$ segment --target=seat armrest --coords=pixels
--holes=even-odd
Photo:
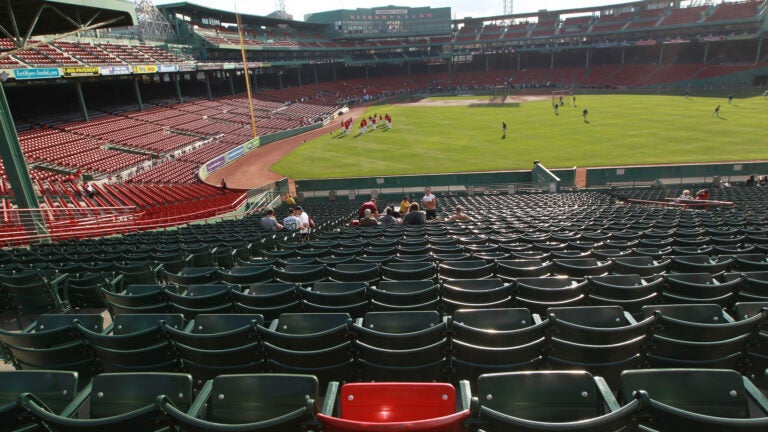
[[[761,414],[764,416],[768,416],[768,399],[747,377],[743,377],[744,387],[747,392],[752,399],[762,412]]]
[[[340,393],[339,392],[340,387],[339,382],[333,381],[328,383],[326,392],[320,412],[325,415],[330,416],[334,416],[334,410],[338,398]]]
[[[609,412],[616,411],[620,409],[620,405],[608,385],[604,378],[596,375],[593,379],[599,392],[600,392],[605,404],[608,408]]]
[[[193,417],[198,418],[203,410],[207,405],[207,403],[212,391],[213,380],[207,380],[204,384],[187,412],[188,415]]]
[[[86,400],[90,397],[92,390],[92,382],[87,384],[67,406],[63,410],[60,415],[67,418],[74,417],[81,407]]]
[[[459,399],[458,401],[460,405],[459,407],[461,411],[468,410],[470,409],[472,394],[470,382],[467,380],[460,380],[458,384],[459,395]]]

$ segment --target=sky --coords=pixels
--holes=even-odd
[[[305,15],[309,13],[341,9],[371,8],[391,5],[398,6],[421,7],[427,6],[436,7],[450,7],[454,18],[494,16],[503,14],[503,0],[382,0],[378,1],[364,0],[328,0],[324,1],[310,0],[284,0],[287,12],[293,15],[295,20],[303,20]],[[570,8],[598,6],[627,2],[631,0],[513,0],[513,13],[522,13],[535,12],[542,9],[555,10]],[[238,12],[247,14],[260,15],[266,15],[276,10],[276,0],[188,0],[189,2],[217,9],[234,10],[236,5]],[[174,3],[182,0],[155,0],[155,4]]]

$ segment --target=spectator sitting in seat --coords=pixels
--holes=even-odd
[[[686,190],[685,189],[680,197],[678,197],[677,201],[683,201],[692,200],[693,198],[691,197],[690,190]]]
[[[703,190],[699,190],[696,194],[696,199],[699,200],[708,200],[710,199],[710,195],[707,189],[701,189]]]
[[[363,218],[360,219],[360,226],[368,227],[371,226],[377,226],[380,224],[379,223],[376,218],[372,216],[372,213],[370,209],[366,208],[364,212]]]
[[[385,213],[385,215],[380,217],[378,222],[382,225],[390,225],[397,224],[400,222],[393,215],[393,211],[392,207],[387,207]]]
[[[448,222],[463,221],[472,221],[473,219],[469,216],[463,213],[463,209],[461,206],[457,206],[455,210],[455,214],[448,218],[447,220]]]
[[[284,228],[280,223],[276,221],[275,216],[274,210],[270,208],[266,211],[266,216],[262,217],[260,223],[262,227],[266,230],[271,231],[278,231]]]
[[[426,224],[426,213],[420,210],[419,203],[412,203],[410,207],[408,212],[403,219],[403,225],[422,225]]]

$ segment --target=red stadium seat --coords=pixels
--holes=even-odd
[[[351,383],[343,385],[337,399],[338,386],[333,383],[329,386],[323,411],[317,414],[318,418],[324,425],[324,431],[331,432],[376,431],[413,431],[456,432],[464,430],[461,423],[469,417],[469,405],[470,391],[468,382],[460,382],[460,398],[457,402],[455,388],[449,383],[426,383],[373,382],[369,383]],[[333,416],[334,411],[339,412]]]

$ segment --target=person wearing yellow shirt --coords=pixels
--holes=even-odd
[[[409,197],[405,196],[403,200],[401,202],[399,208],[399,214],[395,216],[402,217],[408,212],[408,211],[411,204],[409,201]]]
[[[288,195],[285,202],[289,206],[294,206],[296,203],[294,199],[291,194],[288,194]]]

